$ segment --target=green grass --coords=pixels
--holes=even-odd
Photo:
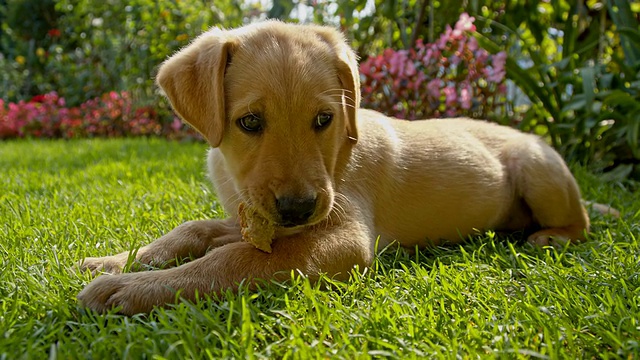
[[[541,249],[487,234],[460,246],[426,250],[413,254],[387,249],[372,266],[346,283],[323,282],[325,290],[297,276],[287,285],[271,284],[258,293],[225,294],[221,299],[182,304],[144,316],[95,315],[78,307],[75,296],[90,279],[74,270],[74,263],[86,256],[99,256],[139,247],[187,220],[223,216],[204,174],[204,144],[182,144],[153,139],[37,142],[29,141],[0,142],[0,359],[33,358],[346,358],[501,357],[580,358],[636,358],[640,352],[640,198],[615,183],[605,184],[581,168],[575,169],[586,199],[612,204],[624,212],[619,220],[594,215],[592,241],[561,250]]]

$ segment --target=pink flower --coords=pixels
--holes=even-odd
[[[414,91],[418,92],[422,83],[426,80],[427,77],[426,76],[423,72],[418,72],[416,76],[416,78],[413,84],[413,87]]]
[[[422,62],[425,64],[428,64],[433,57],[434,51],[431,49],[427,49],[425,54],[422,58]]]
[[[430,81],[429,81],[427,85],[428,94],[432,97],[436,99],[440,98],[440,94],[441,80],[439,79],[434,79]]]
[[[455,30],[459,31],[460,36],[463,32],[472,32],[476,30],[476,28],[474,24],[475,18],[470,16],[465,12],[460,15],[459,20],[456,22],[455,26]]]
[[[479,46],[478,40],[470,33],[477,30],[473,23],[475,19],[466,13],[461,15],[454,27],[446,26],[444,33],[433,43],[425,43],[418,39],[414,48],[400,51],[385,49],[383,54],[369,59],[361,65],[363,105],[383,111],[388,114],[409,119],[459,115],[472,115],[482,116],[491,114],[495,108],[501,107],[504,95],[504,79],[506,75],[506,53],[491,55]],[[490,86],[486,86],[483,80],[487,81]]]
[[[392,49],[386,49],[382,55],[377,56],[373,58],[373,66],[378,69],[381,69],[385,61],[385,58],[390,56],[393,51]]]
[[[407,63],[407,50],[402,50],[392,54],[389,60],[390,66],[389,72],[394,75],[404,75],[405,67]]]
[[[416,69],[414,63],[410,61],[409,60],[406,64],[404,71],[404,75],[409,77],[415,75],[416,73]]]
[[[467,43],[467,46],[470,51],[475,52],[479,47],[479,45],[477,39],[474,37],[470,37]]]
[[[472,91],[473,91],[470,85],[466,84],[461,90],[460,97],[461,107],[466,110],[469,110],[472,106]]]
[[[371,75],[371,72],[372,68],[370,59],[368,59],[368,60],[360,64],[360,74],[366,77]]]
[[[438,49],[442,50],[446,49],[446,46],[448,43],[452,34],[452,30],[450,26],[448,24],[445,29],[445,31],[435,43]]]
[[[507,56],[506,52],[502,51],[493,56],[492,63],[493,66],[496,72],[505,72],[504,67],[506,63]]]
[[[444,88],[445,100],[445,104],[448,106],[455,106],[457,102],[457,92],[455,87],[450,85]]]
[[[479,50],[474,53],[476,63],[485,64],[489,57],[489,54],[483,49],[478,49]]]
[[[171,128],[176,132],[182,128],[182,124],[181,120],[178,117],[174,117],[174,118],[171,124]]]
[[[495,83],[501,83],[504,79],[506,75],[505,65],[506,61],[506,56],[507,56],[505,52],[500,52],[493,56],[492,63],[492,69],[486,68],[484,69],[484,73],[487,81]]]

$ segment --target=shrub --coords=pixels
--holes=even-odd
[[[362,81],[362,104],[396,117],[407,119],[415,119],[436,117],[469,116],[479,118],[496,118],[505,103],[506,86],[505,81],[505,66],[506,54],[502,52],[492,55],[478,46],[477,40],[469,34],[475,30],[474,19],[463,12],[453,29],[449,25],[437,41],[431,44],[425,44],[419,39],[413,49],[396,51],[391,49],[386,49],[383,54],[369,58],[360,65]]]
[[[28,101],[34,96],[55,91],[65,98],[69,105],[78,106],[90,98],[98,97],[110,91],[127,91],[142,104],[154,104],[154,108],[164,121],[171,122],[172,116],[167,102],[158,95],[153,80],[157,67],[164,59],[211,26],[236,26],[242,24],[245,7],[238,0],[222,0],[213,2],[191,1],[111,0],[18,0],[9,2],[5,10],[0,4],[0,97],[6,102],[23,100]]]
[[[136,107],[128,92],[110,92],[89,100],[76,107],[67,107],[64,98],[59,96],[55,91],[44,95],[37,95],[29,101],[21,101],[6,105],[0,98],[0,139],[29,137],[40,138],[110,137],[161,135],[170,138],[198,137],[194,131],[184,126],[178,118],[174,117],[172,122],[167,124],[161,123],[158,113],[154,108],[148,106]]]
[[[563,155],[568,161],[591,165],[595,169],[607,171],[610,179],[622,180],[628,177],[640,179],[640,59],[640,7],[623,0],[611,0],[605,4],[573,2],[562,8],[546,4],[544,18],[519,4],[511,4],[505,11],[505,16],[497,22],[480,18],[483,30],[475,34],[483,47],[495,52],[508,47],[510,51],[506,63],[507,75],[530,101],[524,112],[520,127],[526,131],[532,130],[546,137]]]

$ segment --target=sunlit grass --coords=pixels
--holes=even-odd
[[[294,276],[288,284],[268,284],[263,291],[224,295],[219,299],[185,303],[144,316],[96,315],[79,308],[74,297],[90,279],[74,270],[74,263],[86,256],[99,256],[139,247],[187,220],[223,216],[204,174],[204,144],[176,143],[153,139],[36,142],[28,141],[0,142],[0,335],[0,359],[57,357],[62,358],[249,358],[358,358],[385,357],[402,358],[488,356],[560,358],[637,356],[640,351],[640,198],[615,183],[605,184],[579,167],[576,171],[586,199],[612,204],[624,212],[619,221],[594,214],[591,242],[560,250],[532,248],[515,239],[498,238],[489,232],[460,246],[426,250],[413,254],[387,248],[371,268],[356,273],[347,284],[328,280],[312,286],[306,279]]]

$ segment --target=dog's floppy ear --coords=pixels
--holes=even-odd
[[[345,91],[344,98],[344,110],[347,116],[347,133],[350,140],[355,143],[358,139],[357,126],[357,111],[360,106],[360,81],[359,68],[356,54],[354,52],[347,43],[342,34],[333,28],[315,26],[316,33],[324,39],[324,41],[331,45],[337,57],[337,62],[336,67],[339,79]]]
[[[175,112],[185,121],[201,133],[212,147],[218,147],[223,136],[226,117],[225,113],[224,76],[230,50],[233,44],[231,37],[225,35],[225,31],[214,29],[201,35],[192,43],[178,52],[163,63],[159,69],[156,81],[169,100]]]
[[[345,89],[347,90],[344,101],[346,105],[346,111],[348,119],[347,129],[349,139],[354,143],[358,141],[357,126],[357,111],[360,105],[360,82],[358,62],[355,53],[345,44],[343,44],[344,50],[343,48],[339,56],[339,62],[337,66],[339,79]]]

